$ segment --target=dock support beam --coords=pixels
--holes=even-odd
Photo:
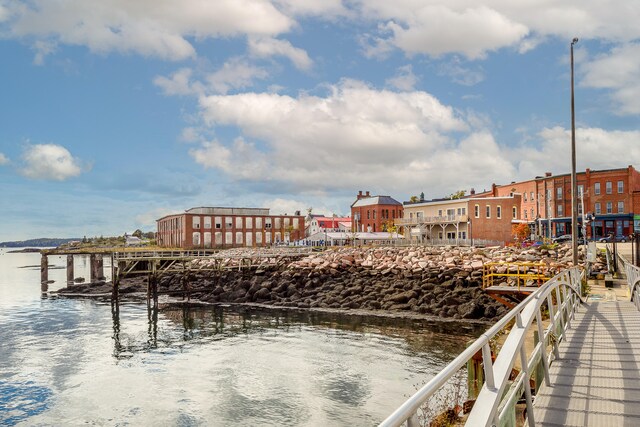
[[[46,254],[42,254],[41,259],[41,284],[47,284],[48,282],[48,258]]]
[[[89,255],[90,267],[90,283],[95,283],[96,279],[96,254],[91,254]]]
[[[75,278],[74,275],[74,255],[67,255],[66,266],[66,268],[67,284],[71,284],[73,283]]]

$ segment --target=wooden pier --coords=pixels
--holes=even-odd
[[[243,270],[248,269],[257,269],[262,267],[277,268],[287,264],[295,259],[309,255],[313,249],[306,247],[294,247],[257,250],[222,251],[214,250],[159,250],[149,251],[139,250],[133,251],[91,252],[59,251],[55,250],[42,252],[41,265],[41,281],[44,292],[48,283],[48,255],[66,255],[66,276],[67,284],[75,283],[74,256],[84,256],[89,258],[90,283],[104,283],[106,279],[104,272],[105,258],[109,260],[109,264],[112,287],[112,301],[118,301],[120,281],[124,278],[138,276],[147,276],[147,299],[157,305],[159,279],[166,274],[182,274],[183,294],[190,298],[190,283],[195,274],[203,272],[218,272],[231,269]]]

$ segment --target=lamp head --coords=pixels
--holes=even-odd
[[[577,43],[579,39],[576,37],[575,39],[574,37],[571,44],[575,44]]]

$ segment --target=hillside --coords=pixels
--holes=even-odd
[[[38,238],[34,239],[30,239],[21,241],[16,241],[0,242],[0,247],[9,247],[13,248],[18,247],[56,247],[63,244],[73,241],[81,241],[83,238]]]

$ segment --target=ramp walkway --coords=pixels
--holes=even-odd
[[[584,278],[577,267],[563,271],[531,294],[477,340],[379,425],[384,427],[429,425],[430,411],[438,401],[438,393],[450,389],[452,380],[462,375],[469,379],[466,401],[459,409],[471,408],[468,414],[454,425],[481,426],[640,426],[640,268],[631,265],[623,254],[618,253],[620,270],[624,270],[625,279],[615,279],[614,288],[605,288],[604,283],[593,286],[588,296],[583,295]],[[493,344],[504,333],[506,338],[495,354]],[[441,414],[460,411],[454,402],[454,409],[449,409]],[[527,341],[533,335],[533,348]]]
[[[589,301],[577,309],[572,326],[566,333],[566,340],[560,347],[559,356],[550,367],[550,385],[545,383],[538,392],[534,404],[534,414],[535,424],[541,426],[640,426],[640,313],[632,302],[628,301]]]

